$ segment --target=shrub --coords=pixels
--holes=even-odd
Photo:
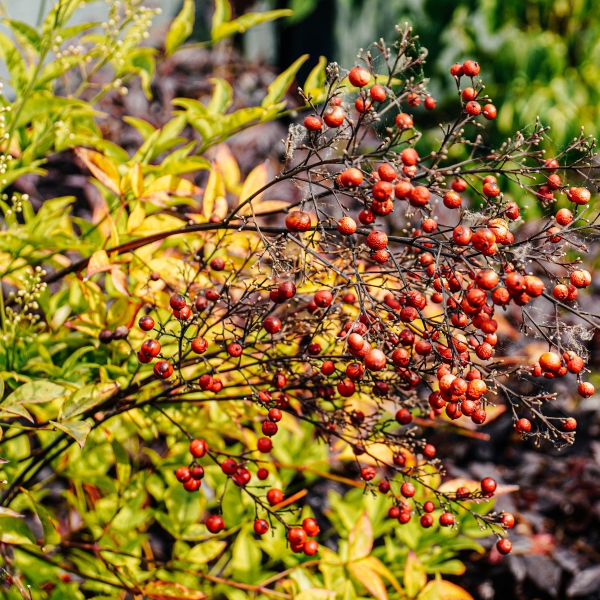
[[[127,93],[126,82],[137,73],[149,93],[157,52],[141,44],[152,14],[134,1],[113,5],[103,34],[92,33],[96,25],[67,26],[80,1],[70,0],[54,7],[40,32],[10,21],[18,46],[1,38],[17,99],[4,102],[3,286],[10,292],[2,309],[3,450],[5,487],[0,529],[7,580],[15,597],[29,597],[19,574],[40,598],[142,595],[151,598],[243,597],[247,591],[266,597],[318,598],[399,595],[413,598],[470,597],[439,575],[465,569],[455,557],[460,549],[482,549],[473,538],[498,535],[497,552],[507,554],[512,546],[503,533],[515,524],[511,514],[494,511],[495,480],[447,481],[435,447],[423,438],[423,430],[456,420],[473,429],[485,422],[499,401],[507,403],[520,436],[571,445],[577,423],[552,410],[553,394],[533,379],[571,376],[583,397],[593,394],[577,334],[588,335],[581,321],[595,327],[596,316],[577,307],[576,298],[592,281],[576,254],[586,251],[579,238],[596,230],[589,206],[595,179],[594,140],[582,134],[551,159],[537,149],[547,130],[539,123],[497,148],[487,147],[482,123],[497,116],[471,59],[451,67],[458,93],[455,122],[442,125],[439,150],[421,157],[411,113],[435,107],[422,72],[424,57],[410,28],[400,28],[393,52],[383,41],[373,46],[349,72],[321,61],[299,92],[307,109],[303,124],[290,125],[282,170],[274,177],[260,164],[242,181],[235,160],[222,142],[239,131],[284,115],[286,94],[304,57],[274,80],[260,105],[229,112],[231,87],[218,79],[209,105],[187,98],[174,99],[175,115],[162,129],[129,118],[145,140],[133,156],[100,136],[96,104],[106,93]],[[11,191],[11,184],[27,173],[43,174],[42,164],[52,153],[73,148],[101,197],[91,222],[72,214],[72,197],[45,201],[36,211],[27,195]],[[501,324],[517,319],[524,335],[534,333],[549,345],[534,365],[514,365],[496,355]],[[519,232],[519,205],[502,193],[505,181],[515,182],[546,207],[562,193],[570,204],[534,231]],[[285,12],[249,14],[232,21],[227,2],[219,1],[213,22],[213,42]],[[175,52],[192,30],[189,0],[167,34],[166,53]],[[301,192],[298,202],[277,199],[277,188],[291,182]],[[311,501],[327,490],[329,508]],[[67,95],[55,95],[59,76]],[[536,391],[523,393],[522,378]]]

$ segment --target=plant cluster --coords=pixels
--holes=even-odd
[[[49,594],[75,594],[73,583],[59,571],[72,571],[96,593],[203,599],[203,585],[219,585],[270,597],[355,598],[362,588],[378,599],[394,593],[423,600],[439,596],[443,580],[427,581],[421,559],[408,552],[401,587],[391,565],[398,555],[375,556],[373,526],[392,531],[413,550],[428,529],[453,557],[452,543],[469,523],[484,535],[496,534],[499,554],[512,551],[506,531],[515,525],[514,515],[492,510],[497,481],[444,481],[443,459],[423,435],[426,429],[454,421],[480,427],[500,402],[506,402],[521,437],[563,446],[573,443],[577,423],[553,409],[553,395],[534,379],[574,378],[580,397],[592,396],[582,339],[599,319],[578,306],[577,298],[593,280],[581,261],[586,237],[598,229],[589,191],[598,189],[593,138],[582,134],[550,159],[539,148],[548,129],[539,122],[493,149],[486,142],[484,124],[498,115],[472,59],[450,67],[457,89],[456,120],[440,126],[439,149],[422,156],[412,113],[436,108],[421,71],[426,59],[410,26],[399,27],[397,43],[376,42],[348,72],[322,61],[299,91],[309,114],[289,129],[283,169],[272,179],[265,164],[257,166],[242,183],[234,158],[220,142],[239,131],[280,116],[302,58],[273,82],[261,105],[230,112],[231,87],[218,79],[209,105],[180,97],[174,118],[162,129],[129,119],[145,140],[133,157],[101,138],[95,122],[98,94],[124,93],[125,73],[137,56],[153,62],[156,52],[141,45],[150,15],[135,2],[113,4],[104,30],[62,50],[59,43],[93,26],[65,28],[79,1],[57,3],[40,34],[11,21],[16,37],[30,43],[38,58],[7,115],[5,188],[25,173],[41,174],[42,156],[72,147],[91,174],[101,201],[91,222],[69,215],[69,197],[44,202],[36,211],[27,195],[3,196],[2,284],[13,288],[2,308],[3,379],[9,389],[1,406],[5,438],[3,541],[14,548],[2,556],[9,567],[52,580]],[[367,509],[351,519],[337,501],[345,538],[336,546],[320,544],[321,523],[311,512],[297,481],[310,473],[362,491]],[[501,325],[511,320],[549,345],[535,364],[511,364],[501,352]],[[564,197],[567,205],[524,237],[520,229],[520,204],[502,191],[509,181],[546,207]],[[279,14],[245,15],[232,22],[228,2],[220,1],[213,22],[213,41]],[[248,565],[260,563],[261,551],[287,568],[264,583],[249,580]],[[190,1],[166,37],[170,54],[190,35]],[[155,523],[172,539],[172,559],[158,557],[145,538]],[[66,97],[55,96],[40,79],[44,70],[62,78]],[[290,182],[300,193],[297,202],[272,199],[271,194]],[[18,514],[35,512],[44,537],[34,534]],[[154,62],[136,67],[148,91]],[[217,574],[195,572],[189,564],[214,562]],[[99,83],[96,74],[111,63],[111,83]],[[306,579],[285,584],[284,576],[298,569]],[[348,463],[343,476],[329,470],[337,460]],[[58,519],[57,513],[77,515],[77,526]],[[231,548],[233,577],[222,578]],[[316,470],[304,462],[312,457],[328,466]],[[66,67],[96,64],[70,76]],[[208,171],[204,181],[182,177]],[[138,33],[123,41],[126,25]],[[43,66],[50,48],[57,60]],[[211,161],[199,155],[216,146]],[[536,391],[522,393],[523,379]],[[33,594],[15,582],[20,595]]]

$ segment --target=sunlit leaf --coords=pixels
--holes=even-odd
[[[405,565],[403,582],[406,593],[410,598],[415,598],[419,593],[422,588],[426,585],[427,579],[426,573],[422,563],[414,552],[410,550],[407,557]]]
[[[269,108],[282,100],[294,80],[297,73],[300,68],[309,57],[309,55],[305,54],[299,58],[289,67],[284,71],[269,85],[267,94],[260,105],[264,108]]]
[[[104,156],[98,152],[79,147],[76,151],[79,158],[83,161],[94,177],[115,194],[120,195],[120,177],[117,169],[113,163]]]
[[[417,600],[473,600],[473,598],[466,590],[455,584],[445,580],[442,580],[439,576],[434,580],[428,582],[419,595]]]
[[[348,555],[350,561],[361,559],[369,555],[373,546],[373,528],[366,510],[361,515],[349,534],[348,539],[349,548]]]
[[[348,563],[348,568],[357,581],[363,585],[376,600],[387,600],[388,596],[386,588],[384,583],[377,573],[369,567],[369,565],[363,561],[356,561]]]
[[[88,436],[93,424],[86,421],[67,421],[60,423],[51,420],[50,423],[70,436],[79,444],[80,448],[84,447]]]
[[[153,600],[202,600],[208,596],[198,590],[194,590],[182,584],[171,582],[158,580],[146,584],[143,588],[143,595]]]
[[[166,36],[165,49],[167,56],[172,55],[192,33],[195,19],[195,4],[194,0],[184,0],[182,9],[173,21]]]
[[[223,21],[216,25],[213,19],[213,26],[211,32],[211,38],[213,43],[239,33],[243,33],[252,27],[281,18],[291,16],[293,11],[286,9],[281,9],[272,11],[258,12],[252,12],[244,14],[237,18],[231,21]],[[221,0],[220,4],[228,4],[225,0]]]

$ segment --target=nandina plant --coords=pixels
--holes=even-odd
[[[220,79],[208,107],[190,98],[173,101],[182,110],[162,130],[135,121],[146,142],[133,157],[87,132],[88,137],[63,135],[89,170],[106,207],[90,223],[66,213],[68,198],[46,202],[36,214],[25,194],[13,193],[5,212],[4,285],[13,288],[3,308],[5,398],[3,402],[4,511],[0,517],[6,578],[16,597],[89,597],[94,594],[164,598],[240,597],[241,589],[266,597],[313,598],[399,595],[423,599],[439,597],[443,586],[468,599],[466,592],[438,578],[427,583],[426,573],[452,572],[426,555],[433,542],[449,549],[456,535],[497,535],[497,553],[509,554],[513,515],[492,510],[497,481],[444,481],[443,457],[427,439],[427,431],[449,421],[481,427],[499,403],[509,407],[517,433],[538,443],[572,444],[577,423],[554,409],[548,380],[571,377],[581,397],[593,395],[581,342],[599,321],[576,302],[592,279],[582,263],[583,238],[598,229],[589,201],[597,184],[593,139],[583,134],[549,159],[544,152],[546,129],[539,121],[498,148],[487,147],[483,125],[498,116],[472,59],[450,67],[458,89],[455,119],[442,125],[433,151],[414,124],[436,107],[421,72],[426,58],[410,28],[404,27],[392,50],[382,41],[373,45],[347,73],[336,64],[317,66],[299,93],[308,113],[284,141],[285,161],[274,177],[260,164],[242,182],[235,160],[223,144],[207,157],[198,156],[239,130],[280,115],[299,61],[272,84],[261,106],[228,113],[232,88]],[[510,321],[549,346],[534,364],[513,364],[498,353],[499,324]],[[361,490],[365,505],[354,515],[359,500],[353,495],[347,507],[332,492],[328,514],[340,539],[319,537],[328,521],[310,509],[315,478]],[[563,204],[548,220],[523,233],[519,206],[526,197],[547,207]],[[9,124],[8,162],[19,159],[33,126],[29,121]],[[224,2],[217,3],[212,41],[238,30]],[[171,53],[183,39],[191,5],[188,1],[169,33]],[[393,533],[411,553],[374,546],[376,537]],[[189,123],[202,139],[179,137]],[[300,199],[277,200],[290,192],[292,182]],[[259,575],[263,551],[271,573]],[[85,583],[79,592],[69,573]],[[85,119],[95,117],[86,102]]]

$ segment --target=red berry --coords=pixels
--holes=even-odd
[[[192,478],[187,481],[183,483],[183,486],[186,491],[191,492],[198,490],[201,486],[201,480]]]
[[[362,182],[364,178],[363,173],[359,169],[355,168],[348,168],[340,173],[339,180],[340,184],[344,187],[358,187]]]
[[[431,110],[435,109],[436,104],[436,100],[433,97],[429,96],[425,99],[424,104],[424,106],[426,110]]]
[[[434,511],[435,509],[435,504],[431,501],[428,501],[423,504],[423,509],[426,513],[430,513]]]
[[[155,324],[153,318],[147,315],[145,315],[140,318],[138,322],[139,327],[144,331],[149,331],[153,329]]]
[[[285,220],[285,224],[288,231],[293,232],[304,232],[310,229],[311,225],[311,219],[309,214],[303,211],[299,210],[288,214]]]
[[[468,115],[472,116],[476,116],[480,114],[482,110],[481,106],[478,102],[474,101],[471,101],[466,104],[465,109]]]
[[[420,521],[421,526],[425,528],[428,528],[432,526],[434,522],[433,516],[429,514],[425,514],[421,516]]]
[[[270,437],[276,434],[278,430],[278,428],[277,424],[271,421],[264,421],[261,426],[262,432],[265,436],[269,436]]]
[[[530,432],[532,427],[531,423],[528,419],[524,418],[520,418],[516,423],[515,428],[518,433],[525,433]]]
[[[419,160],[419,156],[417,152],[414,148],[410,147],[404,149],[401,153],[400,157],[403,164],[410,166],[415,166]]]
[[[243,352],[243,348],[242,347],[239,343],[235,342],[233,342],[227,346],[227,351],[230,356],[235,358],[240,356]]]
[[[379,491],[383,494],[387,494],[389,492],[391,487],[389,481],[385,480],[384,480],[380,482],[378,487]]]
[[[204,469],[202,466],[198,465],[194,465],[190,470],[191,477],[196,480],[202,480],[204,476]]]
[[[210,261],[210,268],[216,271],[222,271],[225,267],[225,260],[221,257],[216,257]]]
[[[281,320],[276,317],[268,316],[263,322],[263,326],[266,331],[270,334],[275,334],[281,330],[282,324]]]
[[[276,488],[271,488],[267,493],[267,500],[271,506],[276,505],[282,502],[284,498],[284,495],[282,491]]]
[[[206,351],[208,347],[208,343],[203,337],[198,337],[192,340],[191,347],[192,351],[197,354],[202,354]]]
[[[305,542],[307,538],[307,534],[305,530],[300,527],[293,527],[289,529],[287,536],[288,541],[292,544],[300,544]]]
[[[351,235],[355,233],[357,229],[357,225],[355,221],[350,217],[342,217],[337,224],[337,229],[339,233],[346,236]]]
[[[267,479],[269,475],[268,469],[264,468],[259,468],[257,472],[257,475],[258,479],[263,481]]]
[[[412,415],[408,409],[404,408],[403,408],[399,410],[398,410],[395,417],[396,419],[401,425],[405,425],[409,424],[412,420]]]
[[[374,467],[369,466],[365,467],[361,470],[361,475],[362,479],[366,481],[370,481],[375,478],[375,477],[377,473]]]
[[[512,549],[512,544],[508,539],[504,538],[504,539],[499,540],[496,545],[496,547],[499,553],[503,555],[506,555],[510,553]]]
[[[182,466],[177,469],[175,473],[176,478],[179,482],[184,483],[188,481],[192,478],[189,467]]]
[[[403,496],[407,498],[413,497],[415,494],[415,488],[413,484],[409,482],[404,482],[401,487],[400,491]]]
[[[453,525],[455,521],[454,515],[446,512],[441,515],[439,521],[441,526],[447,527]]]
[[[375,230],[369,233],[366,240],[367,245],[371,250],[376,251],[386,248],[388,241],[388,236],[384,232]]]
[[[497,116],[497,108],[492,104],[487,103],[489,104],[484,105],[482,112],[482,114],[486,119],[490,120],[494,120]]]
[[[315,540],[308,540],[304,543],[303,547],[303,551],[306,556],[314,556],[318,551],[318,542]]]
[[[371,87],[370,91],[370,95],[373,100],[377,102],[383,102],[386,98],[386,91],[384,87],[378,84],[376,84]]]
[[[154,367],[154,374],[158,377],[162,379],[168,379],[172,375],[173,371],[173,367],[169,362],[165,361],[158,361]]]
[[[207,454],[208,450],[208,446],[205,440],[201,439],[195,439],[190,442],[189,450],[191,454],[196,458],[202,458]]]
[[[263,535],[268,532],[269,528],[269,525],[267,521],[263,519],[257,519],[254,523],[254,529],[255,533],[262,536]]]
[[[238,467],[237,463],[234,459],[230,458],[226,458],[221,464],[221,468],[224,474],[229,475],[227,476],[233,475],[236,471]]]
[[[355,87],[364,87],[369,83],[371,79],[371,75],[368,70],[362,67],[357,66],[350,69],[348,76],[349,82]]]
[[[514,516],[510,513],[502,513],[501,519],[500,520],[503,525],[508,528],[512,528],[515,524],[515,520]]]
[[[185,305],[186,307],[186,302],[185,297],[180,294],[176,294],[170,297],[170,307],[174,310],[181,310]]]
[[[206,526],[209,531],[214,534],[218,533],[225,529],[225,523],[222,517],[217,515],[211,515],[206,521]]]
[[[345,113],[343,109],[339,106],[329,106],[324,112],[323,118],[326,125],[331,128],[336,128],[340,126],[344,121],[345,117]]]
[[[562,423],[562,427],[564,431],[570,432],[574,431],[577,427],[577,422],[574,418],[570,417],[568,418],[563,420]]]
[[[317,131],[321,130],[323,126],[323,122],[321,118],[315,115],[308,115],[304,120],[304,125],[308,131]]]
[[[262,437],[257,440],[257,449],[262,453],[267,453],[271,451],[273,446],[272,440],[267,437]]]
[[[481,480],[481,488],[484,495],[491,496],[497,488],[497,484],[495,480],[491,477],[487,477]]]
[[[480,71],[480,65],[475,61],[471,60],[467,60],[462,64],[464,75],[470,77],[474,77],[478,75]]]
[[[399,113],[395,119],[395,123],[399,130],[409,129],[413,127],[413,120],[411,116],[406,113]]]

